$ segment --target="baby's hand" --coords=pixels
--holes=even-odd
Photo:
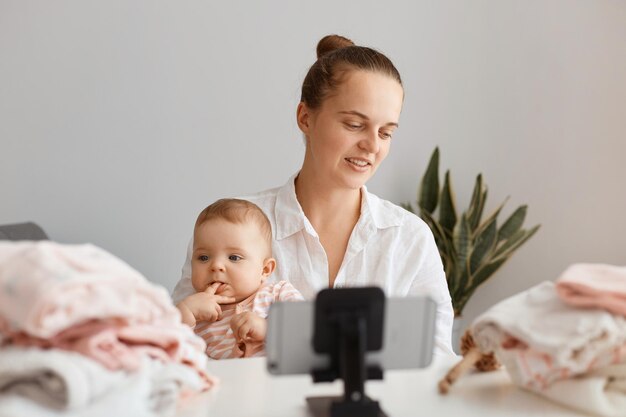
[[[252,341],[261,342],[265,340],[267,329],[267,321],[263,318],[252,312],[243,312],[232,317],[230,325],[237,342],[248,342]]]
[[[237,300],[233,297],[229,297],[215,294],[215,292],[222,283],[214,282],[205,291],[196,293],[187,297],[177,306],[181,312],[182,316],[183,322],[193,327],[197,321],[203,321],[214,322],[220,319],[222,315],[221,304],[228,304],[233,303]]]

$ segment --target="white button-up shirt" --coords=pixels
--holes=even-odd
[[[361,286],[380,286],[387,296],[428,295],[437,303],[437,320],[435,340],[435,354],[452,354],[451,341],[453,310],[441,259],[432,233],[427,225],[417,216],[395,205],[372,194],[363,185],[360,217],[351,234],[345,255],[334,282],[334,288]],[[329,278],[327,257],[318,235],[304,213],[295,196],[295,174],[284,186],[241,198],[253,202],[261,208],[270,220],[273,233],[273,256],[278,264],[271,278],[276,282],[282,280],[290,281],[308,301],[314,299],[318,291],[328,287]],[[195,292],[191,283],[191,259],[193,243],[192,237],[180,280],[172,293],[175,304]]]

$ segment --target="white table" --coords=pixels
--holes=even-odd
[[[560,406],[532,393],[517,388],[512,384],[504,371],[467,375],[455,385],[447,396],[440,396],[437,391],[437,383],[455,361],[437,361],[428,368],[417,370],[387,371],[382,381],[367,381],[365,393],[374,399],[379,400],[382,408],[390,417],[477,416],[483,417],[528,416],[560,417],[565,416],[588,416]],[[210,362],[209,371],[221,380],[220,386],[214,390],[196,397],[178,414],[182,417],[219,416],[272,417],[296,417],[309,415],[305,401],[306,396],[340,395],[343,389],[342,382],[314,384],[309,375],[289,376],[273,376],[267,373],[265,358],[223,360]]]

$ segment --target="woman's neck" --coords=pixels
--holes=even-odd
[[[310,175],[303,170],[297,176],[295,186],[296,196],[306,216],[317,231],[331,227],[338,223],[345,225],[349,224],[353,227],[356,223],[360,215],[361,197],[361,189],[336,188],[326,182],[317,180],[314,176]]]

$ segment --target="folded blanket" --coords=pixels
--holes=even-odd
[[[575,307],[588,308],[600,308],[619,315],[626,316],[626,267],[622,267],[603,264],[573,264],[557,279],[556,288],[558,294],[564,302]]]
[[[472,325],[472,334],[481,351],[486,352],[495,352],[517,384],[528,388],[541,390],[555,381],[588,372],[614,364],[626,361],[626,318],[619,316],[615,316],[603,310],[584,310],[574,308],[564,303],[557,295],[554,283],[545,282],[502,301],[477,318]]]
[[[13,330],[23,331],[33,336],[43,338],[51,337],[61,331],[76,324],[92,319],[125,318],[137,323],[149,323],[157,319],[174,323],[180,322],[180,313],[173,305],[167,291],[162,287],[152,284],[138,272],[116,257],[93,245],[64,245],[49,241],[0,242],[0,314]]]
[[[134,370],[138,368],[144,356],[193,367],[204,381],[204,389],[210,388],[214,381],[206,372],[205,342],[195,335],[192,330],[181,322],[179,312],[172,303],[168,293],[165,289],[150,282],[127,264],[105,251],[92,245],[65,245],[49,241],[25,242],[0,242],[0,346],[10,344],[71,350],[97,360],[111,370],[121,369]]]
[[[205,379],[210,380],[205,369],[207,361],[203,351],[205,345],[201,338],[197,337],[188,326],[180,325],[173,326],[169,323],[154,322],[150,324],[134,325],[118,319],[94,320],[73,326],[48,339],[34,337],[22,332],[5,331],[5,344],[27,347],[56,348],[79,353],[92,359],[111,370],[122,369],[132,371],[139,369],[142,362],[142,357],[146,356],[166,362],[174,362],[186,364],[195,368]]]
[[[53,350],[45,350],[34,348],[5,348],[0,351],[0,394],[4,396],[13,393],[29,398],[43,405],[57,409],[70,409],[83,407],[101,396],[117,384],[121,383],[127,375],[121,371],[109,371],[96,362],[76,353]]]
[[[486,353],[493,352],[506,369],[515,384],[572,408],[608,417],[626,417],[626,319],[600,309],[581,309],[572,307],[560,299],[553,282],[545,282],[502,301],[477,318],[472,325],[472,335],[481,352]]]
[[[558,381],[538,393],[543,396],[553,401],[571,408],[606,417],[626,417],[626,364],[612,365],[578,377]]]
[[[31,417],[42,415],[107,415],[114,407],[128,411],[128,415],[153,416],[170,416],[175,414],[180,397],[200,390],[204,383],[198,374],[190,368],[182,365],[151,360],[144,357],[140,372],[110,371],[94,361],[79,354],[58,350],[46,350],[35,348],[22,348],[12,347],[0,350],[0,414],[4,417],[27,415]]]

